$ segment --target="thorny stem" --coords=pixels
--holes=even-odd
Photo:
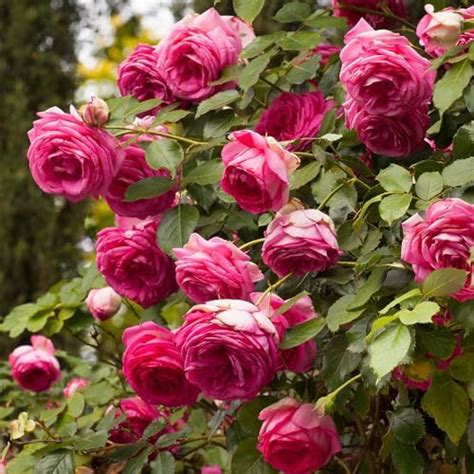
[[[265,239],[263,238],[259,238],[254,240],[253,240],[246,243],[240,246],[239,249],[243,251],[259,243],[261,243],[265,241]]]
[[[271,293],[277,288],[281,285],[293,275],[292,273],[289,273],[283,277],[276,282],[276,283],[269,285],[269,287],[261,294],[256,303],[256,307],[257,306],[264,300],[267,295]]]

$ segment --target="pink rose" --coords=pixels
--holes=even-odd
[[[143,221],[130,229],[122,228],[104,228],[97,235],[96,250],[97,254],[96,260],[99,271],[104,275],[107,283],[120,295],[128,298],[146,308],[151,306],[166,298],[177,289],[174,264],[171,258],[160,249],[156,242],[157,221]]]
[[[58,361],[54,355],[55,351],[52,341],[43,336],[37,335],[30,338],[32,345],[23,345],[16,348],[9,356],[9,362],[14,380],[23,388],[36,392],[40,392],[47,391],[53,384],[59,380],[61,375],[60,368]]]
[[[274,314],[286,301],[275,294],[271,294],[270,297],[266,296],[259,306],[264,311],[271,316],[271,319],[277,330],[281,339],[284,340],[285,332],[297,325],[318,317],[315,311],[310,296],[305,296],[299,299],[292,307],[282,314]],[[280,361],[278,370],[289,370],[302,373],[311,369],[317,353],[316,341],[310,340],[293,348],[284,350],[280,350]],[[262,293],[251,293],[251,300],[256,304]]]
[[[161,41],[157,48],[158,68],[162,74],[164,79],[176,97],[194,102],[201,101],[217,92],[234,86],[233,82],[215,86],[209,83],[220,78],[224,68],[238,63],[238,57],[244,46],[254,38],[253,30],[247,25],[237,18],[220,15],[212,8],[200,15],[189,15],[175,25],[171,32]]]
[[[311,403],[302,404],[291,398],[284,399],[266,408],[260,412],[259,419],[264,421],[259,433],[257,449],[263,454],[265,461],[285,474],[310,474],[326,465],[334,454],[341,451],[338,433],[331,416],[320,416]]]
[[[84,122],[89,125],[99,127],[105,125],[108,120],[109,114],[109,108],[106,102],[102,99],[93,95],[88,102],[81,107],[79,111]]]
[[[262,261],[280,277],[292,272],[297,275],[303,275],[308,272],[322,272],[337,263],[339,257],[342,253],[338,246],[335,227],[330,217],[320,211],[312,209],[301,209],[287,213],[278,213],[276,217],[268,226],[265,232],[265,239],[262,249]]]
[[[252,263],[249,256],[232,243],[216,236],[207,241],[198,234],[193,233],[183,248],[172,249],[177,258],[176,265],[176,277],[178,284],[185,294],[194,302],[201,303],[218,298],[247,299],[249,295],[254,289],[254,283],[263,279],[263,275],[256,264]]]
[[[329,62],[331,58],[335,55],[339,56],[341,49],[339,46],[328,44],[318,44],[318,46],[312,51],[320,56],[320,63],[321,67],[325,67]]]
[[[75,377],[68,382],[66,386],[63,390],[63,393],[66,398],[70,398],[76,391],[88,385],[88,380],[84,378],[80,377]]]
[[[227,300],[223,299],[192,307],[186,315],[184,324],[176,331],[176,343],[183,357],[186,376],[190,382],[196,384],[207,397],[225,401],[238,400],[249,400],[255,397],[261,389],[273,379],[278,361],[278,334],[273,324],[264,312],[251,303],[240,300]]]
[[[156,47],[146,44],[138,44],[127,58],[119,65],[118,72],[118,79],[117,84],[121,95],[124,96],[130,95],[141,101],[152,99],[159,99],[166,104],[172,103],[174,99],[167,82],[163,77],[157,63],[158,59],[156,52]]]
[[[225,167],[221,185],[224,191],[235,198],[240,207],[249,212],[256,214],[271,210],[278,211],[289,199],[289,174],[299,166],[299,158],[287,151],[271,137],[264,137],[255,132],[248,130],[232,132],[229,136],[230,142],[222,148],[222,157]]]
[[[363,108],[365,114],[377,114],[385,117],[405,115],[409,111],[422,107],[426,107],[431,100],[436,71],[430,70],[431,64],[428,60],[420,56],[411,46],[407,38],[387,30],[374,30],[363,18],[345,37],[346,46],[342,50],[340,56],[342,63],[340,78],[351,100]]]
[[[424,220],[419,214],[415,214],[402,224],[404,235],[401,251],[401,258],[412,265],[416,281],[423,282],[432,271],[444,268],[457,268],[467,271],[465,287],[450,296],[459,301],[465,301],[474,299],[473,275],[474,265],[470,260],[470,252],[474,245],[474,206],[458,198],[450,198],[435,202],[428,208]]]
[[[126,379],[136,393],[146,402],[154,404],[160,404],[171,407],[185,405],[190,405],[194,403],[199,393],[199,389],[187,381],[184,372],[182,358],[176,346],[173,333],[169,330],[149,321],[126,329],[123,334],[123,342],[125,346],[125,351],[123,355],[123,371]]]
[[[117,313],[121,306],[121,297],[110,287],[105,287],[103,288],[90,290],[86,300],[87,307],[93,317],[100,321],[104,321],[111,318]]]
[[[326,101],[320,91],[299,94],[288,92],[284,92],[273,101],[268,109],[264,112],[254,130],[262,135],[269,135],[273,137],[278,141],[292,141],[300,139],[300,141],[286,146],[287,150],[302,150],[311,147],[312,140],[318,133],[325,113],[334,106],[334,101],[330,100]]]
[[[67,114],[57,107],[53,107],[43,112],[38,113],[40,119],[33,122],[33,127],[28,133],[30,145],[27,155],[32,176],[37,185],[46,193],[63,196],[71,201],[76,202],[91,196],[96,197],[101,194],[105,193],[111,181],[117,172],[123,159],[123,152],[118,141],[111,135],[105,131],[85,124],[75,109],[71,106],[71,113]]]
[[[201,474],[222,474],[222,470],[221,470],[220,466],[216,465],[211,465],[209,466],[203,466],[201,469]]]

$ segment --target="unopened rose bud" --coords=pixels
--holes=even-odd
[[[93,289],[90,291],[86,300],[86,304],[93,317],[99,320],[104,321],[114,316],[120,308],[121,304],[121,298],[111,287],[106,287],[99,289]]]
[[[80,109],[80,113],[85,123],[92,126],[103,126],[107,122],[109,115],[109,109],[107,103],[102,99],[98,97],[94,96],[90,98],[87,104],[84,104]]]
[[[285,215],[297,210],[301,210],[305,208],[304,204],[298,199],[293,197],[289,201],[289,202],[280,209],[277,214],[278,216],[283,215]]]

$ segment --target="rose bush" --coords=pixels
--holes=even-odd
[[[222,15],[214,9],[184,17],[157,45],[137,45],[117,69],[119,98],[93,98],[68,115],[55,107],[40,113],[31,130],[27,161],[36,184],[59,203],[97,197],[108,227],[99,226],[88,216],[86,249],[93,239],[96,258],[88,253],[73,279],[69,274],[38,299],[13,308],[3,319],[0,330],[16,341],[8,362],[0,363],[0,426],[2,430],[0,468],[9,474],[144,473],[367,473],[474,472],[473,406],[474,394],[474,197],[474,118],[472,72],[472,9],[445,2],[439,9],[417,2],[345,1],[316,11],[306,2],[288,2],[272,15],[272,33],[255,37],[252,25],[265,1],[233,2],[236,14]]]

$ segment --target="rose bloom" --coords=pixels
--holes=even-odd
[[[177,189],[177,185],[173,186],[170,190],[160,195],[146,199],[141,199],[129,202],[125,201],[125,195],[129,186],[145,178],[158,177],[170,177],[169,171],[164,168],[154,169],[149,166],[145,157],[145,151],[137,145],[131,145],[125,148],[125,158],[118,172],[112,181],[108,190],[105,196],[107,203],[116,214],[128,217],[134,217],[142,219],[162,213],[171,207],[173,203]]]
[[[109,319],[117,313],[121,306],[121,298],[110,286],[98,289],[91,289],[86,299],[86,305],[93,317],[101,321]]]
[[[300,209],[287,213],[277,213],[276,217],[268,226],[265,232],[265,239],[262,249],[262,261],[280,277],[290,273],[298,275],[303,275],[308,272],[322,272],[337,263],[341,251],[338,246],[335,227],[330,217],[320,211],[312,209]]]
[[[300,94],[288,92],[284,92],[273,101],[268,109],[264,112],[254,130],[262,135],[269,135],[280,141],[292,141],[300,139],[302,141],[289,144],[284,147],[290,150],[301,150],[309,148],[312,142],[311,138],[315,137],[318,133],[325,113],[334,106],[334,101],[330,100],[325,100],[321,92],[317,91]]]
[[[177,289],[174,264],[171,258],[160,249],[156,242],[157,221],[150,220],[141,222],[130,228],[104,228],[97,234],[96,251],[96,260],[99,271],[103,274],[107,283],[120,295],[128,298],[146,308],[151,306],[166,298]]]
[[[14,380],[23,388],[36,392],[40,392],[47,391],[53,384],[59,380],[61,375],[60,368],[58,361],[54,355],[55,351],[52,341],[43,336],[31,336],[31,345],[23,345],[16,348],[9,356],[9,362]]]
[[[363,18],[345,37],[346,46],[342,50],[340,56],[342,64],[340,78],[351,99],[364,109],[365,114],[374,114],[386,116],[398,116],[421,106],[426,106],[431,100],[436,71],[430,69],[431,63],[426,59],[420,56],[411,46],[407,38],[387,30],[374,30]]]
[[[120,166],[123,159],[123,152],[118,141],[106,131],[90,126],[83,122],[77,111],[72,107],[69,115],[55,106],[43,112],[38,113],[40,119],[33,122],[33,127],[28,133],[30,144],[27,155],[32,176],[37,185],[46,193],[62,196],[71,201],[76,202],[90,196],[95,197],[105,192]]]
[[[278,360],[278,335],[276,329],[266,314],[254,305],[246,301],[222,299],[208,302],[191,308],[185,316],[185,323],[176,331],[176,343],[183,357],[186,376],[190,382],[196,384],[207,397],[224,401],[253,399],[266,384],[270,383],[275,374]]]
[[[369,24],[375,28],[390,28],[397,25],[397,20],[373,13],[358,12],[339,6],[339,1],[337,0],[332,0],[334,16],[347,18],[349,26],[353,26],[363,17]],[[356,7],[360,7],[374,11],[383,11],[382,8],[387,8],[395,15],[404,19],[408,19],[408,14],[403,0],[345,0],[340,3]]]
[[[331,58],[335,55],[339,56],[341,49],[339,46],[328,44],[320,44],[312,51],[320,56],[320,63],[321,67],[325,67],[329,62]]]
[[[177,258],[176,262],[176,277],[178,284],[185,294],[194,302],[201,303],[218,298],[247,299],[249,295],[254,289],[254,283],[263,279],[263,275],[256,264],[252,263],[249,256],[232,243],[216,236],[207,241],[198,234],[193,233],[183,248],[172,249]]]
[[[72,379],[71,379],[63,390],[63,393],[66,398],[70,398],[76,391],[88,385],[88,380],[84,378],[80,377],[76,377]]]
[[[123,372],[128,382],[137,394],[148,403],[165,405],[170,407],[194,404],[199,393],[199,389],[187,381],[184,373],[182,357],[176,346],[173,333],[169,330],[149,321],[126,329],[123,334],[123,341],[125,348],[123,356]]]
[[[297,156],[287,151],[272,137],[264,137],[257,133],[249,130],[233,132],[229,136],[230,142],[222,148],[222,158],[225,167],[221,183],[222,188],[225,192],[234,197],[241,208],[252,213],[257,214],[272,210],[276,211],[289,201],[289,174],[299,166],[299,160]]]
[[[173,96],[165,79],[163,78],[157,63],[158,59],[155,47],[147,44],[138,44],[127,58],[119,65],[117,85],[122,96],[130,95],[141,101],[152,99],[159,99],[166,104],[173,102]]]
[[[157,46],[158,68],[166,82],[176,97],[198,103],[217,92],[234,86],[233,82],[215,86],[209,84],[220,78],[224,68],[238,63],[238,57],[244,46],[251,42],[255,36],[250,26],[235,17],[229,16],[221,16],[213,7],[200,15],[194,14],[188,15],[176,24],[171,31]]]
[[[474,299],[473,275],[474,265],[470,260],[470,253],[474,245],[474,206],[458,198],[450,198],[435,202],[427,209],[425,219],[416,213],[402,224],[404,235],[401,251],[401,258],[406,262],[411,264],[414,271],[416,281],[423,282],[432,271],[444,268],[457,268],[467,271],[465,286],[450,296],[457,300],[464,301]]]
[[[258,418],[264,422],[259,432],[257,449],[263,454],[264,460],[276,469],[281,471],[285,474],[310,474],[326,465],[334,454],[341,451],[338,433],[331,416],[321,416],[314,408],[313,404],[308,403],[302,404],[291,398],[284,399],[262,410]]]
[[[280,339],[284,340],[285,332],[297,325],[318,317],[315,311],[310,296],[305,296],[301,298],[290,308],[285,312],[281,314],[274,314],[277,309],[287,302],[275,294],[272,294],[264,298],[259,307],[265,311],[271,319],[279,334]],[[316,341],[310,340],[293,348],[279,351],[280,359],[278,370],[289,370],[302,373],[311,369],[317,353]],[[257,292],[251,294],[251,300],[256,304],[262,294]]]

